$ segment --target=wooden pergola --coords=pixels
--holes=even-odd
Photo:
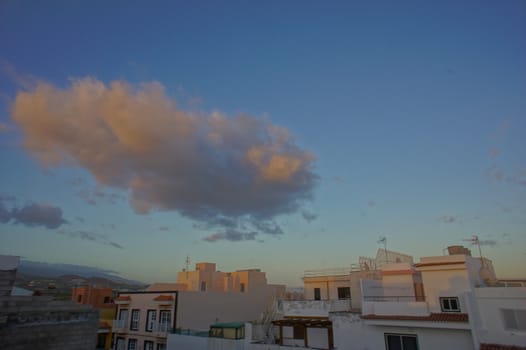
[[[283,346],[283,327],[292,327],[294,331],[294,339],[304,339],[304,347],[309,347],[308,341],[307,330],[309,328],[322,328],[327,329],[327,333],[328,339],[327,343],[328,345],[328,349],[334,349],[333,332],[332,321],[325,317],[285,317],[284,319],[272,321],[273,325],[279,326],[280,331],[279,336],[279,344]],[[304,336],[301,338],[300,336]]]

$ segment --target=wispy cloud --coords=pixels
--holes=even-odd
[[[160,226],[159,229],[159,231],[168,231],[169,229],[169,227],[165,226]]]
[[[251,240],[251,241],[256,240],[257,232],[251,232],[249,233],[232,230],[225,230],[224,232],[216,233],[212,235],[203,238],[204,241],[211,242],[215,242],[223,240],[234,242],[244,241]]]
[[[483,240],[479,240],[479,244],[482,246],[489,246],[493,247],[497,245],[498,244],[497,240],[491,239],[487,239]]]
[[[0,222],[3,223],[13,222],[15,224],[21,224],[32,227],[35,226],[42,226],[48,229],[55,229],[68,222],[63,217],[62,209],[60,207],[56,207],[46,203],[29,203],[21,207],[13,206],[12,208],[8,208],[5,206],[5,202],[15,200],[12,198],[0,198]]]
[[[124,249],[121,245],[115,242],[111,241],[107,235],[95,233],[94,232],[82,230],[69,231],[60,230],[56,232],[64,236],[71,238],[76,238],[82,240],[89,241],[109,246],[120,249]]]
[[[9,128],[7,124],[0,122],[0,133],[5,133],[9,131]]]
[[[83,189],[76,194],[81,198],[87,203],[94,206],[99,202],[103,202],[107,203],[114,204],[121,200],[125,200],[125,196],[115,193],[106,192],[100,189],[96,188],[91,190]]]
[[[437,221],[444,223],[462,223],[463,221],[463,220],[460,216],[448,215],[444,215],[437,218]]]
[[[218,219],[226,218],[224,228],[231,229],[228,219],[237,223],[236,227],[249,238],[254,231],[276,235],[283,232],[275,220],[276,216],[301,212],[303,205],[311,199],[318,177],[313,171],[314,157],[308,152],[297,146],[287,129],[273,124],[268,119],[242,115],[229,117],[217,112],[206,114],[181,110],[173,99],[167,97],[161,84],[156,82],[133,86],[121,80],[106,84],[91,77],[73,81],[68,88],[60,88],[40,81],[33,87],[18,93],[11,109],[11,118],[23,131],[25,148],[48,167],[73,162],[88,170],[101,186],[130,192],[130,205],[139,213],[147,213],[152,210],[173,210],[197,222],[219,226]],[[83,194],[94,205],[98,199],[97,193]],[[224,231],[224,237],[233,237]]]
[[[302,216],[306,221],[310,223],[311,222],[317,219],[318,215],[315,213],[305,210],[302,211]]]

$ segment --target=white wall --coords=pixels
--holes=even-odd
[[[367,325],[358,314],[343,315],[331,316],[333,322],[334,340],[334,346],[339,349],[360,350],[368,350],[385,349],[384,333],[388,333],[417,335],[418,343],[420,349],[431,350],[440,350],[444,349],[453,350],[469,350],[474,349],[472,339],[469,330],[449,330],[425,328],[391,327]]]
[[[189,292],[187,291],[179,292],[179,301],[177,307],[177,318],[176,327],[185,329],[208,330],[210,325],[219,322],[250,322],[259,320],[262,314],[269,308],[273,306],[274,297],[276,289],[270,286],[266,286],[257,290],[253,290],[247,293],[235,292]]]
[[[310,300],[314,300],[314,289],[319,287],[320,291],[321,300],[338,300],[338,287],[351,287],[350,280],[350,275],[348,276],[335,276],[313,277],[304,277],[304,288],[305,298]],[[353,296],[351,293],[351,299]]]
[[[324,349],[328,349],[329,348],[328,337],[328,329],[324,328],[307,328],[307,338],[309,347],[314,348]]]
[[[474,294],[478,308],[479,318],[477,325],[480,328],[477,330],[479,341],[483,343],[511,345],[522,346],[526,345],[526,331],[519,331],[506,329],[502,313],[502,309],[523,310],[526,312],[526,287],[494,287],[492,288],[486,287],[484,288],[476,288]]]
[[[439,300],[440,297],[459,297],[460,305],[462,314],[466,312],[466,306],[461,296],[466,292],[469,292],[472,288],[468,274],[467,269],[449,269],[447,270],[432,270],[422,271],[422,277],[426,301],[428,304],[430,312],[437,313],[441,312],[441,308]]]

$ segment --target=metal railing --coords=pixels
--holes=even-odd
[[[113,329],[116,330],[122,330],[127,329],[127,320],[125,319],[121,319],[117,320],[113,320]]]
[[[157,333],[158,336],[167,336],[167,334],[172,332],[172,328],[171,328],[169,323],[156,323],[153,328],[152,331],[156,333]]]
[[[332,268],[313,270],[308,270],[304,271],[304,273],[303,277],[314,277],[335,276],[349,276],[352,270],[352,267],[345,267],[341,268]]]
[[[363,299],[364,301],[377,302],[425,302],[425,296],[364,296]]]

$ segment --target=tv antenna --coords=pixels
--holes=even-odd
[[[463,241],[469,242],[472,244],[477,246],[479,251],[479,254],[481,262],[482,267],[484,267],[484,260],[481,249],[480,241],[478,235],[472,235],[472,237],[468,239],[464,239]]]
[[[377,244],[382,244],[382,242],[384,246],[384,250],[386,263],[389,263],[388,257],[387,244],[387,240],[385,236],[380,236],[378,242],[377,240]]]
[[[185,261],[185,271],[188,272],[191,261],[189,256],[187,254]]]

